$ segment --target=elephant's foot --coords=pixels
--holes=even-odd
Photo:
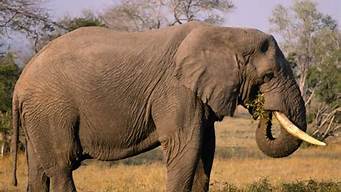
[[[30,171],[29,176],[28,184],[27,187],[27,191],[30,192],[48,192],[49,190],[50,179],[41,171]]]
[[[72,176],[72,171],[65,171],[63,172],[62,172],[52,176],[51,178],[52,182],[52,188],[53,192],[76,192],[76,190]]]

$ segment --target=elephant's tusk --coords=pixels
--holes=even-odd
[[[274,114],[277,119],[282,126],[287,132],[296,137],[302,140],[315,145],[326,146],[326,143],[320,141],[310,136],[301,130],[296,126],[282,113],[278,112],[274,112]]]

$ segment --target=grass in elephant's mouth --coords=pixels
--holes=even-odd
[[[268,117],[267,113],[266,112],[263,107],[264,105],[264,100],[265,102],[264,95],[260,92],[258,92],[255,97],[250,100],[246,103],[246,108],[249,110],[253,117],[255,119]]]
[[[217,149],[216,151],[211,180],[211,191],[216,192],[239,191],[243,190],[266,191],[267,187],[276,190],[285,187],[283,191],[294,191],[294,189],[302,189],[296,191],[309,191],[304,189],[318,187],[317,191],[323,187],[330,186],[335,188],[326,188],[331,190],[324,191],[340,191],[341,173],[341,139],[330,142],[328,146],[323,148],[307,148],[301,149],[288,158],[278,159],[269,158],[264,155],[258,150],[255,142],[254,133],[257,125],[255,121],[251,119],[247,112],[243,111],[243,113],[238,113],[236,118],[228,118],[221,122],[216,124]],[[73,173],[78,191],[83,192],[89,192],[146,191],[163,191],[165,188],[165,174],[166,170],[161,160],[162,152],[158,149],[131,159],[113,163],[88,162],[86,166],[82,166]],[[5,191],[25,191],[27,175],[24,155],[20,155],[19,168],[18,175],[19,187],[15,188],[10,185],[11,179],[11,169],[12,165],[9,156],[0,160],[0,192]]]

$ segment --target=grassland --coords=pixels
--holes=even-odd
[[[267,157],[260,152],[257,148],[254,137],[255,129],[257,125],[257,121],[251,120],[248,116],[239,114],[234,118],[227,118],[216,125],[217,145],[211,180],[211,191],[221,192],[225,191],[237,191],[241,189],[247,191],[341,191],[341,138],[332,138],[326,141],[330,144],[326,147],[302,147],[290,157],[279,159],[274,159]],[[87,161],[78,169],[74,173],[75,182],[78,190],[82,192],[145,191],[163,191],[165,184],[165,168],[162,162],[162,154],[159,148],[150,152],[128,159],[116,162],[109,162]],[[20,156],[18,176],[19,186],[17,189],[10,186],[11,170],[11,163],[10,158],[6,157],[0,160],[0,191],[24,191],[27,179],[26,164],[23,155]]]

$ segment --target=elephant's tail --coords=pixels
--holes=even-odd
[[[12,143],[11,150],[12,148],[13,166],[12,185],[17,186],[17,172],[16,174],[17,168],[17,164],[18,154],[17,149],[18,151],[19,133],[20,120],[19,109],[19,102],[17,97],[14,93],[13,95],[12,106],[12,120],[13,130],[12,139]]]

